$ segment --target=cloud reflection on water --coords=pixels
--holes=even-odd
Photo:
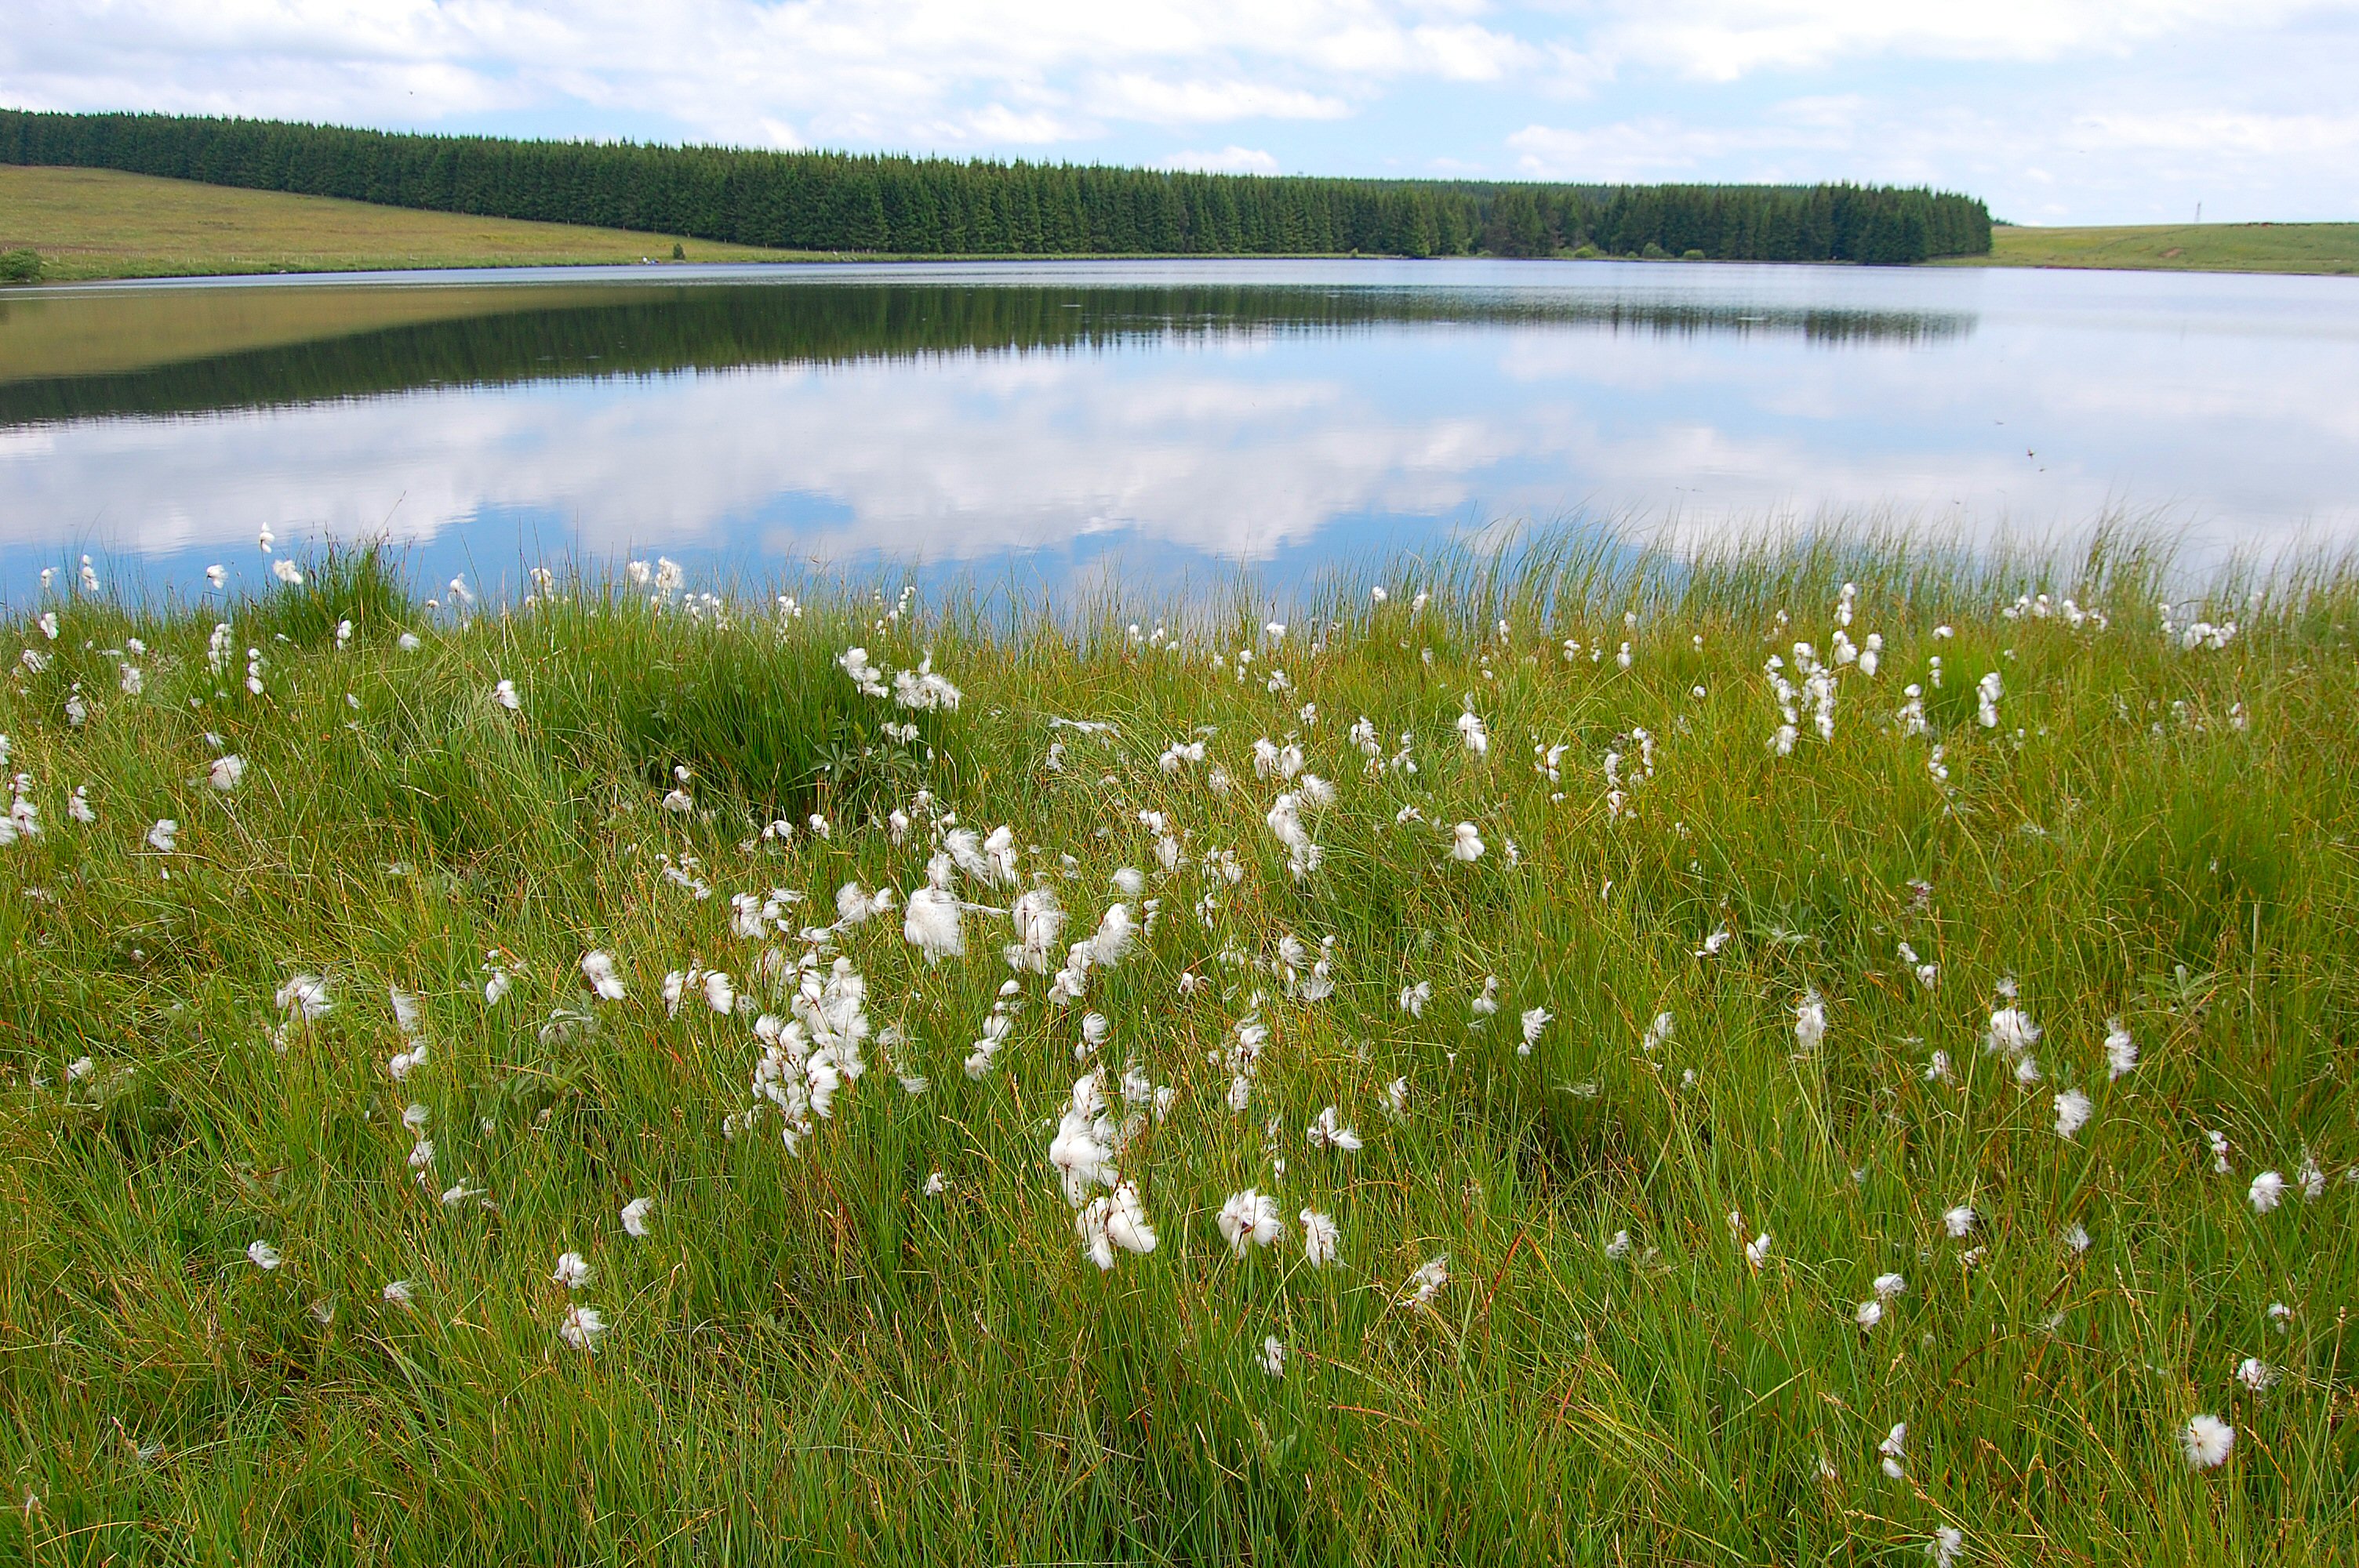
[[[1164,565],[1248,561],[1295,570],[1364,551],[1370,536],[1422,541],[1505,518],[1618,517],[1690,545],[1771,520],[1853,509],[2045,539],[2086,530],[2111,508],[2159,508],[2191,524],[2205,551],[2359,535],[2359,416],[2343,390],[2359,381],[2359,296],[2275,287],[2314,280],[1908,274],[1853,274],[1876,309],[1944,302],[1973,330],[1888,334],[1745,330],[1745,298],[1717,303],[1733,330],[1631,330],[1617,318],[1366,319],[1333,330],[1128,331],[1069,346],[978,348],[418,389],[208,414],[67,418],[0,432],[0,579],[16,597],[37,566],[92,544],[192,575],[199,554],[245,560],[266,523],[282,536],[388,535],[434,564],[472,557],[482,570],[539,550],[604,557],[639,548],[728,559],[993,563],[1110,543]]]

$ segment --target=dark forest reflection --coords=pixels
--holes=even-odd
[[[243,320],[206,334],[158,321],[152,297],[101,294],[24,303],[0,300],[0,426],[128,414],[155,415],[282,406],[419,389],[971,352],[1093,350],[1159,341],[1364,332],[1390,326],[1548,328],[1664,335],[1776,336],[1825,343],[1940,341],[1972,331],[1971,313],[1432,288],[1252,287],[1065,287],[764,283],[745,285],[492,287],[427,291],[399,287],[261,290]],[[147,335],[160,355],[154,363],[78,373],[55,348],[9,342],[36,333],[68,343]],[[193,311],[212,303],[190,291],[177,301]],[[22,320],[46,311],[78,320]],[[407,319],[424,309],[442,319]]]

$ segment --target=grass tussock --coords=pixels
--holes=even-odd
[[[859,1561],[2349,1562],[2359,1500],[2351,1304],[2359,1298],[2353,640],[2359,579],[2332,565],[2159,605],[2166,559],[2117,539],[2049,566],[1894,545],[1808,545],[1675,564],[1540,543],[1516,557],[1380,568],[1278,629],[1243,598],[1218,616],[1002,620],[853,592],[719,600],[668,580],[541,584],[513,610],[429,608],[372,553],[332,555],[263,599],[146,608],[67,592],[11,623],[0,709],[17,806],[0,851],[0,1401],[20,1492],[0,1552],[20,1562]]]

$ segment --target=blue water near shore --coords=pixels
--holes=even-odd
[[[2351,544],[2359,521],[2359,283],[2335,278],[1621,263],[1266,262],[639,269],[92,287],[9,297],[0,316],[0,596],[20,607],[38,593],[38,571],[92,554],[107,579],[154,592],[195,593],[215,562],[247,585],[264,581],[261,528],[299,554],[330,538],[386,537],[429,588],[458,573],[486,595],[515,590],[532,564],[672,556],[702,583],[814,573],[869,582],[914,574],[1060,598],[1110,589],[1145,598],[1251,570],[1283,587],[1390,550],[1424,551],[1524,524],[1580,526],[1674,549],[1827,517],[1897,522],[1974,540],[2066,545],[2123,514],[2181,531],[2192,563]],[[15,351],[17,342],[107,342],[112,322],[150,322],[169,310],[235,308],[251,331],[194,358],[141,357],[136,342],[89,366]],[[394,294],[449,289],[446,317],[410,322]],[[316,319],[330,289],[340,324],[293,334],[271,327],[274,310]]]

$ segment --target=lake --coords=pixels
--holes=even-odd
[[[537,562],[668,554],[712,578],[822,569],[1015,582],[1057,594],[1202,580],[1248,563],[1269,581],[1519,524],[1569,524],[1677,546],[1826,517],[1909,522],[1972,538],[2061,542],[2123,513],[2183,531],[2191,562],[2359,541],[2359,284],[2342,278],[1629,263],[1307,261],[585,270],[98,286],[0,294],[0,596],[27,603],[40,570],[91,554],[117,586],[193,591],[215,562],[249,585],[266,580],[258,530],[299,547],[329,536],[391,538],[429,586],[462,572],[482,592],[511,591]]]

